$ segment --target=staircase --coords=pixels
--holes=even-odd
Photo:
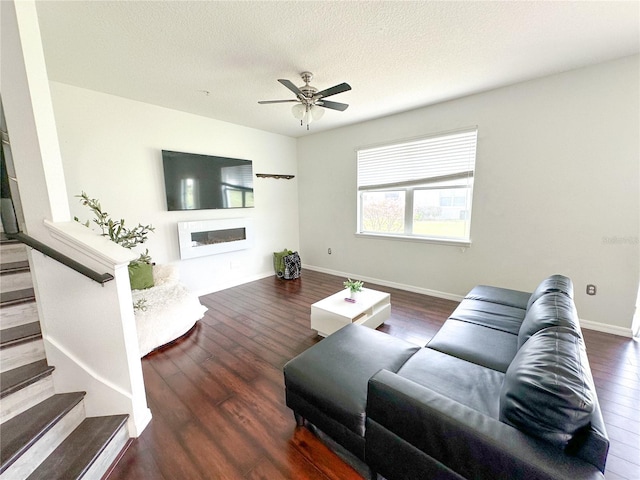
[[[110,468],[128,444],[127,415],[86,418],[84,406],[85,392],[55,393],[51,375],[55,367],[49,366],[46,359],[25,245],[6,239],[2,233],[0,237],[0,480],[47,479],[105,479]]]

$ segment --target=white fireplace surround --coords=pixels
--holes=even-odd
[[[180,254],[180,259],[187,259],[247,249],[253,246],[253,226],[250,218],[237,218],[235,219],[221,219],[185,222],[178,222],[178,227]]]

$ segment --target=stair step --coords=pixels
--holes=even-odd
[[[22,243],[15,239],[11,239],[7,238],[6,233],[2,232],[0,232],[0,245],[5,246],[3,245],[8,245],[19,244]]]
[[[4,232],[0,232],[0,244],[3,245],[17,244],[22,243],[15,239],[9,239]]]
[[[45,480],[58,479],[73,480],[82,478],[105,450],[111,441],[126,424],[128,415],[117,415],[113,416],[86,418],[30,476],[26,480]],[[120,446],[115,449],[116,456],[122,447]],[[102,469],[105,470],[109,466],[111,461]]]
[[[33,288],[28,288],[24,289],[5,292],[4,291],[0,293],[0,306],[4,307],[5,306],[13,305],[35,301],[35,293]]]
[[[0,263],[0,274],[4,275],[7,274],[11,274],[24,272],[28,272],[30,269],[29,262],[25,260],[20,261],[5,262]],[[4,261],[4,255],[3,258]]]
[[[0,257],[2,260],[2,262],[11,262],[27,260],[28,256],[27,251],[27,247],[23,244],[15,241],[12,243],[0,243]]]
[[[48,432],[68,413],[81,402],[85,394],[84,391],[64,394],[58,394],[51,397],[19,415],[2,424],[2,434],[0,438],[0,473],[5,472],[25,452]]]
[[[39,322],[34,322],[30,323],[0,330],[0,349],[25,343],[42,338],[42,336]]]
[[[0,399],[0,423],[3,423],[19,415],[55,394],[52,375],[48,374],[41,377],[36,381],[27,385]]]
[[[3,398],[20,390],[36,382],[42,378],[50,374],[55,368],[48,365],[46,360],[41,360],[1,373],[0,374],[0,398]]]
[[[38,338],[31,341],[20,343],[0,349],[0,372],[5,372],[34,362],[45,359],[46,355],[44,346],[44,342],[42,338]]]
[[[2,292],[6,292],[29,289],[33,287],[33,279],[30,270],[17,271],[17,270],[10,273],[2,273],[0,276],[0,287]]]
[[[7,306],[0,307],[0,328],[8,328],[39,321],[38,312],[35,301]]]

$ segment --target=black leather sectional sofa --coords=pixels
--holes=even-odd
[[[559,480],[602,479],[609,445],[590,370],[573,300],[573,284],[567,276],[555,275],[544,280],[533,293],[529,293],[488,286],[476,286],[465,298],[426,347],[422,348],[381,332],[349,324],[285,364],[286,401],[301,426],[306,420],[369,466],[374,476],[378,473],[388,479],[555,479]]]

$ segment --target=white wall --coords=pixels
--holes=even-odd
[[[577,309],[586,326],[629,335],[639,280],[640,79],[638,55],[595,66],[551,76],[364,123],[304,137],[298,140],[301,257],[308,267],[396,284],[418,291],[433,291],[448,295],[463,295],[476,284],[491,284],[530,292],[546,275],[564,273],[575,281]],[[478,148],[470,248],[356,237],[356,147],[478,125]],[[587,296],[584,289],[589,282],[598,286],[597,296]]]
[[[139,222],[156,227],[145,246],[156,263],[178,263],[183,282],[194,292],[203,294],[273,274],[272,253],[287,248],[298,250],[297,176],[294,180],[254,179],[255,209],[208,210],[170,213],[166,208],[161,149],[248,159],[253,160],[254,173],[297,174],[295,139],[63,84],[52,82],[51,88],[72,215],[78,216],[82,220],[91,218],[89,211],[73,197],[83,191],[100,200],[104,210],[134,226]],[[186,260],[179,259],[177,221],[249,217],[254,220],[255,242],[251,249]]]

